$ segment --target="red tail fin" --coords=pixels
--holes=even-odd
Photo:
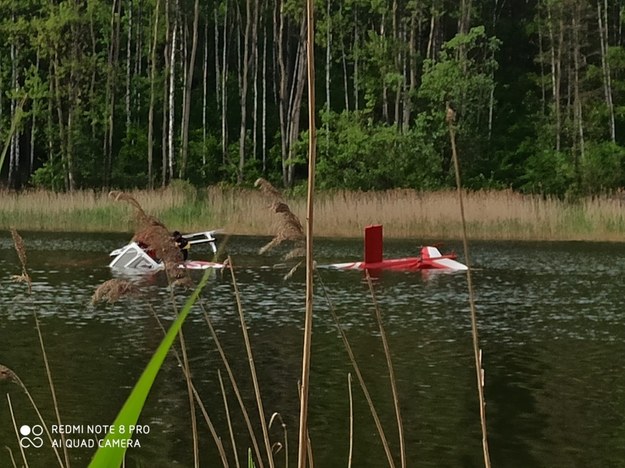
[[[383,225],[372,225],[365,227],[364,240],[365,245],[364,248],[364,263],[377,263],[383,260]]]

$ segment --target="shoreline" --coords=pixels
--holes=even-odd
[[[573,203],[507,191],[465,192],[464,201],[468,237],[472,240],[582,241],[625,242],[625,201],[618,197],[593,197]],[[386,239],[427,239],[460,240],[462,233],[456,190],[421,192],[412,190],[394,190],[382,192],[318,192],[315,201],[315,236],[321,238],[361,238],[364,227],[370,224],[383,224]],[[125,192],[136,199],[146,213],[160,219],[168,228],[187,232],[221,229],[224,234],[241,235],[275,236],[278,228],[279,217],[269,209],[270,203],[259,190],[250,189],[210,187],[196,190],[189,186]],[[107,194],[90,191],[59,193],[45,191],[5,192],[0,195],[0,228],[4,230],[11,228],[24,231],[133,233],[133,209],[130,204],[109,198]],[[301,198],[284,198],[294,214],[305,224],[306,200]]]

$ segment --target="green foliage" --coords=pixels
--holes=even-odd
[[[222,175],[220,171],[222,156],[221,147],[218,137],[212,135],[208,135],[205,142],[202,139],[201,130],[196,132],[191,136],[195,137],[189,141],[189,149],[187,173],[188,180],[195,185],[210,185],[215,184],[220,181]]]
[[[608,191],[625,186],[625,148],[611,142],[603,142],[601,143],[592,143],[586,147],[585,157],[581,162],[581,184],[580,188],[582,193],[595,194]]]
[[[457,140],[464,185],[471,188],[511,187],[546,193],[587,192],[616,189],[624,184],[619,172],[620,148],[625,145],[625,49],[614,29],[621,24],[621,8],[608,8],[609,43],[606,51],[599,43],[597,5],[580,4],[574,9],[562,0],[520,3],[493,11],[493,2],[475,1],[471,10],[472,30],[458,35],[457,23],[467,2],[433,2],[366,0],[316,1],[316,81],[318,110],[328,85],[331,114],[319,109],[317,119],[331,126],[319,132],[319,178],[321,186],[366,189],[401,187],[435,187],[452,183],[449,137],[445,120],[445,105],[449,100],[457,111]],[[154,177],[160,179],[162,139],[168,113],[168,58],[173,18],[193,18],[193,1],[170,4],[168,13],[161,2],[157,14],[155,0],[122,3],[119,13],[103,0],[82,3],[0,0],[0,139],[5,143],[9,132],[19,136],[20,155],[30,153],[32,136],[34,159],[30,180],[34,186],[67,190],[71,165],[76,188],[99,188],[105,183],[119,188],[147,187],[148,108],[154,102]],[[296,186],[306,179],[306,111],[282,114],[303,76],[294,70],[300,61],[300,27],[306,15],[301,1],[270,2],[262,9],[257,28],[256,53],[249,72],[247,116],[240,116],[241,64],[235,44],[244,42],[246,11],[236,12],[235,3],[220,1],[202,5],[200,23],[207,26],[208,38],[200,33],[193,80],[187,169],[182,176],[196,186],[221,183],[249,185],[260,175],[278,184],[282,182],[283,158],[280,132],[288,131],[290,118],[298,114],[300,133],[292,161]],[[174,85],[174,173],[179,174],[181,109],[188,55],[177,56]],[[255,120],[258,146],[263,128],[268,136],[266,165],[251,150],[251,141],[247,141],[244,168],[239,167],[238,128],[243,119],[250,139]],[[610,66],[612,109],[607,102],[604,63]],[[281,31],[285,71],[272,47]],[[226,157],[221,143],[221,110],[225,109]],[[152,82],[151,47],[156,33],[155,76]],[[18,172],[23,175],[32,168],[20,156]],[[225,71],[226,103],[221,102],[221,73]],[[564,167],[566,172],[558,176],[550,174],[546,167]],[[616,146],[609,146],[613,110]],[[279,102],[279,87],[285,85],[288,103]],[[580,123],[587,155],[582,158]],[[18,113],[15,106],[27,95],[27,102]],[[576,45],[575,27],[584,32]],[[208,116],[205,129],[200,123],[202,114]],[[206,95],[203,78],[207,63]],[[600,183],[591,183],[593,177],[602,177]],[[573,60],[579,49],[579,65]],[[261,54],[267,45],[266,62]],[[329,70],[324,59],[329,52]]]
[[[327,115],[329,128],[323,125],[318,132],[318,148],[317,179],[319,188],[340,188],[358,190],[388,189],[395,187],[407,187],[424,189],[436,187],[439,183],[439,167],[437,155],[423,134],[416,131],[401,134],[395,126],[376,124],[362,112],[344,112],[340,114],[331,113]],[[300,145],[300,151],[304,150],[305,136]]]
[[[521,178],[523,182],[522,188],[526,191],[536,193],[560,196],[564,196],[570,188],[574,180],[573,166],[566,155],[564,153],[551,150],[544,150],[529,157],[526,163],[524,175]]]
[[[147,184],[147,136],[140,127],[132,126],[127,132],[126,136],[122,142],[122,146],[119,151],[116,158],[112,173],[112,178],[116,187],[127,189],[143,187]]]
[[[49,159],[44,165],[33,172],[30,179],[30,184],[36,188],[57,191],[63,190],[64,186],[64,171],[59,159]]]
[[[489,151],[488,130],[487,126],[491,92],[495,86],[494,75],[498,65],[494,58],[500,42],[486,34],[483,26],[471,28],[468,34],[459,34],[445,44],[437,61],[425,60],[421,86],[418,91],[418,97],[425,108],[424,116],[418,116],[419,124],[424,131],[431,134],[435,146],[446,150],[446,155],[451,153],[447,142],[449,138],[445,118],[446,102],[450,103],[457,113],[457,127],[458,143],[464,175],[470,180],[478,181],[487,179],[483,165],[495,170],[487,161],[484,165],[484,159],[488,160]],[[449,155],[442,164],[446,170],[450,167]]]

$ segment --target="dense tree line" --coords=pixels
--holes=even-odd
[[[625,186],[625,91],[624,6],[621,0],[318,0],[316,4],[316,76],[318,119],[318,184],[325,188],[372,189],[403,188],[429,189],[450,185],[450,145],[444,115],[448,101],[457,111],[458,143],[465,183],[472,188],[513,188],[526,191],[563,195],[613,190]],[[200,186],[220,182],[246,184],[261,175],[288,188],[305,181],[306,145],[306,25],[303,2],[291,0],[0,0],[0,141],[3,152],[2,185],[14,188],[37,186],[61,190],[120,187],[158,187],[180,177]]]

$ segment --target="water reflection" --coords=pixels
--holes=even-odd
[[[625,355],[625,331],[619,278],[625,264],[625,247],[616,243],[475,243],[472,250],[481,343],[484,354],[489,435],[494,466],[615,466],[625,459],[623,407],[625,403],[625,376],[621,356]],[[94,288],[111,277],[107,253],[125,243],[127,236],[23,233],[34,292],[28,296],[23,285],[8,281],[19,268],[8,232],[0,238],[0,266],[5,275],[0,292],[0,362],[16,371],[37,399],[48,422],[54,419],[32,313],[38,311],[64,420],[71,424],[108,424],[114,417],[163,335],[153,313],[167,325],[173,320],[172,303],[183,304],[185,291],[170,292],[161,274],[142,281],[142,295],[112,304],[90,305]],[[375,298],[380,308],[393,356],[403,414],[409,466],[478,466],[481,460],[480,433],[465,276],[385,272],[373,280]],[[303,268],[284,281],[289,268],[278,253],[272,256],[255,255],[268,239],[233,237],[223,243],[234,261],[245,317],[252,341],[267,416],[279,411],[288,427],[293,462],[298,420],[297,383],[300,371],[305,285]],[[349,409],[347,374],[354,373],[330,313],[330,306],[321,287],[316,288],[312,365],[310,432],[317,466],[343,466],[347,461]],[[395,454],[399,447],[386,365],[369,286],[360,271],[320,271],[323,284],[352,346]],[[140,420],[153,428],[139,449],[130,450],[129,457],[150,466],[167,461],[168,466],[190,466],[192,459],[187,389],[176,359],[169,355]],[[257,422],[254,397],[230,275],[214,274],[203,295],[203,303],[229,359],[252,419]],[[200,309],[193,310],[184,329],[196,385],[227,449],[231,453],[223,399],[219,387],[218,370],[226,374]],[[383,466],[387,463],[369,411],[355,377],[352,385],[355,413],[354,466]],[[319,264],[360,259],[361,241],[320,240],[315,247]],[[251,443],[227,379],[227,393],[242,460]],[[10,392],[19,421],[33,421],[33,411],[16,387],[0,381],[3,392]],[[202,466],[215,466],[218,454],[200,415]],[[19,454],[9,415],[1,411],[0,440]],[[390,242],[389,255],[414,254],[413,242]],[[32,466],[54,462],[50,450],[32,455]],[[90,450],[72,449],[76,467],[87,464]],[[11,464],[6,451],[0,452],[0,466]],[[272,440],[282,439],[281,428],[272,428]],[[459,244],[447,247],[461,252]]]

